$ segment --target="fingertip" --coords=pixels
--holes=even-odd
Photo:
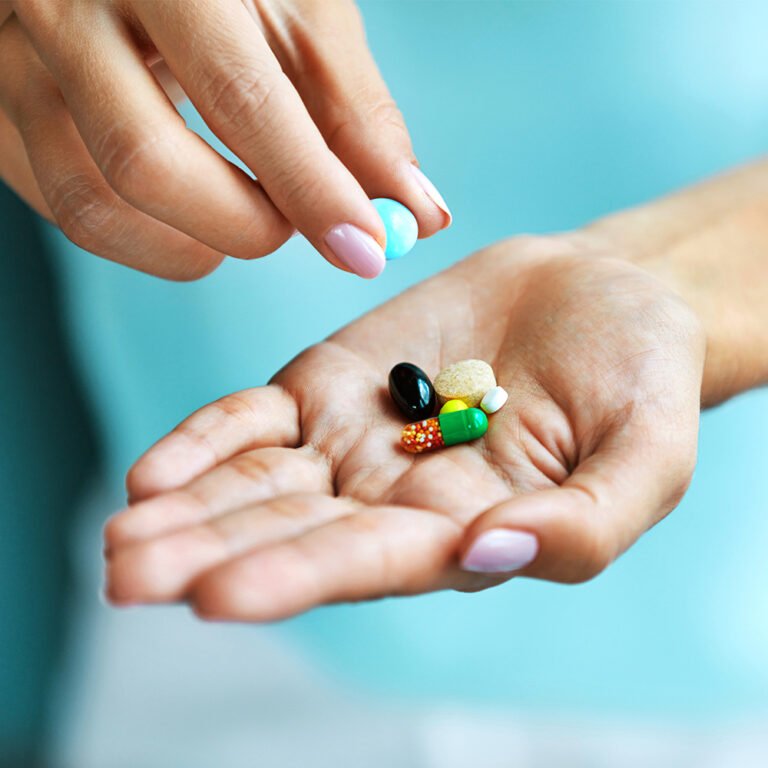
[[[423,214],[424,221],[418,216],[420,237],[428,237],[437,232],[450,226],[453,219],[451,211],[442,195],[433,183],[416,164],[412,163],[408,165],[409,175],[420,191],[422,196],[428,203]]]
[[[109,559],[114,551],[132,538],[131,508],[129,507],[119,511],[106,521],[103,527],[102,532],[104,547],[104,554],[105,558]]]
[[[189,435],[183,432],[173,432],[162,439],[145,453],[129,470],[126,477],[126,487],[130,502],[134,503],[177,488],[193,479],[211,466],[210,453],[200,450],[202,444],[198,441],[192,441]]]
[[[162,482],[152,456],[148,452],[138,460],[127,472],[125,483],[129,504],[133,504],[162,492]]]
[[[263,258],[276,252],[298,233],[293,224],[279,214],[280,218],[274,222],[273,226],[265,227],[262,221],[254,220],[251,224],[238,238],[233,241],[233,248],[232,257],[245,261],[251,261]]]
[[[472,541],[461,560],[461,567],[467,571],[477,573],[509,573],[518,571],[532,564],[539,553],[539,539],[535,534],[527,531],[504,528],[495,528],[483,532]]]
[[[215,621],[258,620],[258,612],[254,610],[255,595],[248,594],[241,580],[230,578],[230,572],[238,569],[230,563],[202,576],[191,588],[189,598],[194,613],[203,621]]]
[[[117,553],[107,561],[105,578],[104,595],[108,602],[116,606],[124,606],[136,604],[140,601],[137,595],[140,591],[135,570],[132,566],[126,567],[126,552],[122,551]]]
[[[295,556],[284,546],[256,552],[220,566],[201,576],[190,588],[190,600],[197,615],[206,620],[264,622],[280,621],[312,607],[317,577],[300,557]]]
[[[609,516],[598,514],[593,497],[572,487],[560,487],[535,492],[511,499],[487,511],[473,522],[465,539],[467,545],[459,559],[462,567],[471,572],[486,573],[514,573],[562,583],[574,584],[588,581],[606,569],[622,550],[617,545],[615,528],[619,521]]]
[[[331,257],[329,261],[334,264],[338,263],[355,274],[365,279],[372,279],[378,276],[384,270],[386,261],[384,251],[378,240],[367,232],[349,222],[331,227],[324,237],[324,245],[329,249]],[[379,226],[383,227],[379,219]],[[385,241],[383,234],[381,239]]]
[[[192,531],[166,537],[161,537],[122,548],[107,562],[107,595],[116,604],[173,602],[183,595],[190,563],[197,567],[205,567],[206,563],[215,562],[216,549],[215,542]]]

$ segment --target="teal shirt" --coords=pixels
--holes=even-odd
[[[109,482],[118,490],[127,467],[147,446],[195,408],[226,393],[264,382],[295,353],[377,304],[488,243],[516,233],[563,230],[678,188],[765,151],[768,144],[768,6],[759,2],[368,2],[362,5],[372,48],[410,127],[421,164],[451,205],[456,221],[450,230],[422,243],[371,283],[334,271],[299,238],[259,263],[228,261],[215,274],[196,284],[170,284],[86,255],[52,233],[58,247],[72,344],[99,421]],[[682,506],[596,581],[575,588],[521,580],[479,595],[450,593],[320,609],[273,629],[351,683],[399,695],[434,696],[528,708],[669,712],[687,716],[720,715],[768,707],[768,491],[764,448],[768,414],[768,394],[753,392],[703,417],[700,464],[692,487]]]

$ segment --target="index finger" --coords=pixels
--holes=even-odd
[[[229,458],[243,451],[263,447],[295,447],[300,441],[299,412],[295,400],[283,389],[275,384],[229,395],[196,411],[148,450],[131,468],[126,481],[129,498],[133,502],[178,488]]]
[[[329,148],[251,15],[237,0],[218,3],[187,3],[182,0],[163,2],[140,2],[136,7],[137,16],[173,73],[211,128],[252,170],[277,208],[329,261],[365,277],[375,277],[383,268],[385,235],[382,222],[359,183]],[[194,56],[190,56],[190,44],[195,46]]]

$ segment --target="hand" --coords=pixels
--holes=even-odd
[[[39,212],[60,225],[66,235],[81,247],[134,268],[172,279],[194,279],[214,270],[225,254],[248,260],[275,251],[297,228],[332,264],[365,277],[374,277],[383,267],[384,229],[368,197],[394,197],[414,212],[423,238],[448,225],[451,217],[437,190],[416,167],[408,133],[367,48],[359,16],[352,0],[209,1],[191,0],[20,0],[0,3],[0,137],[0,176]],[[213,131],[254,172],[257,182],[231,164],[187,128],[164,90],[178,97],[186,93]]]
[[[478,590],[518,575],[575,583],[595,576],[681,500],[695,463],[705,341],[697,319],[681,300],[639,267],[606,255],[607,247],[582,236],[509,240],[488,249],[402,295],[296,358],[266,386],[234,394],[198,411],[140,459],[127,478],[132,505],[107,524],[108,593],[116,603],[188,600],[203,617],[271,621],[326,603],[419,593],[439,589]],[[385,391],[390,366],[407,359],[434,375],[443,365],[469,357],[488,360],[511,397],[480,441],[414,457],[397,446],[403,422]]]

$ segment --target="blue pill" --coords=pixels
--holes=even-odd
[[[412,212],[399,202],[384,198],[373,199],[372,202],[384,224],[386,235],[386,241],[385,256],[387,260],[397,259],[408,253],[413,247],[418,237],[418,223]]]

